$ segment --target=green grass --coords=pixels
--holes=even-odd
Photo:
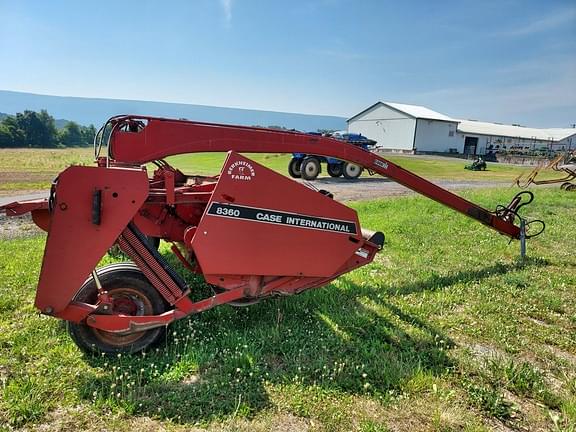
[[[488,181],[511,182],[522,173],[527,173],[531,171],[531,167],[514,166],[495,163],[488,163],[487,171],[475,171],[465,170],[464,166],[468,165],[473,161],[451,158],[442,158],[399,156],[383,156],[388,158],[393,162],[408,170],[431,179],[446,179],[453,180],[462,179],[478,181]]]
[[[67,149],[0,149],[0,194],[5,195],[15,194],[19,191],[48,190],[53,180],[62,170],[71,165],[91,165],[93,160],[93,150],[86,148],[71,148]]]
[[[501,423],[512,429],[549,430],[576,430],[576,322],[575,197],[556,190],[539,190],[533,207],[526,209],[529,215],[543,217],[549,226],[543,235],[529,242],[527,261],[518,261],[518,245],[477,223],[421,197],[402,197],[354,204],[364,226],[385,232],[387,244],[374,263],[340,278],[329,286],[287,298],[274,298],[242,310],[224,306],[184,319],[171,326],[166,342],[156,350],[134,357],[106,358],[82,355],[67,335],[61,321],[38,315],[32,304],[45,240],[44,236],[0,242],[0,425],[48,430],[156,429],[187,430],[195,426],[247,431],[272,429],[337,431],[436,430],[488,430]],[[490,207],[509,200],[509,189],[465,193],[466,197]],[[197,291],[206,290],[200,280],[188,278]]]
[[[50,182],[48,181],[23,181],[21,182],[0,182],[0,193],[5,193],[6,195],[10,195],[14,192],[23,191],[29,191],[44,190],[49,188]]]
[[[83,165],[91,164],[94,158],[92,148],[69,148],[67,149],[1,149],[0,168],[0,172],[59,172],[66,167],[73,164]]]
[[[72,164],[89,165],[93,163],[93,148],[49,149],[4,149],[0,150],[0,193],[6,194],[12,191],[48,189],[53,179],[64,169]],[[428,179],[470,180],[475,181],[512,182],[519,174],[531,172],[531,168],[489,163],[488,171],[474,172],[463,169],[468,162],[462,159],[384,155],[391,161]],[[226,157],[226,153],[199,153],[173,156],[166,159],[187,174],[210,175],[218,175]],[[286,154],[246,154],[246,156],[282,174],[287,175],[287,167],[291,156]],[[153,170],[155,166],[149,165],[149,171]],[[328,176],[324,168],[322,176]],[[547,179],[552,174],[544,173]],[[364,176],[369,175],[365,171]]]
[[[438,179],[488,181],[512,182],[519,174],[530,172],[532,168],[489,163],[489,170],[478,172],[464,170],[464,166],[471,162],[462,159],[446,158],[400,156],[394,155],[382,155],[387,159],[421,176],[431,179]],[[204,154],[181,155],[168,158],[169,163],[180,168],[185,172],[209,175],[218,174],[224,162],[225,154]],[[246,156],[282,174],[286,174],[289,161],[292,156],[284,154],[246,154]],[[328,176],[324,168],[322,176]],[[369,176],[366,171],[363,176]]]

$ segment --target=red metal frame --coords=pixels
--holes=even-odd
[[[382,245],[377,234],[362,231],[355,211],[330,198],[276,173],[236,153],[301,153],[331,157],[351,162],[384,176],[472,218],[514,239],[520,238],[520,228],[514,224],[517,210],[522,206],[519,196],[497,212],[488,211],[370,152],[335,139],[303,133],[137,116],[119,116],[108,121],[110,132],[107,157],[97,157],[98,167],[70,167],[60,175],[53,189],[50,204],[46,200],[10,204],[0,208],[10,216],[32,212],[36,224],[49,231],[35,305],[44,313],[111,332],[124,333],[147,330],[224,303],[262,298],[274,294],[292,294],[324,285],[341,275],[371,262]],[[157,316],[101,315],[99,307],[111,301],[105,292],[99,293],[99,301],[93,305],[73,301],[76,292],[104,254],[115,242],[127,253],[173,309]],[[202,274],[207,282],[218,287],[222,291],[198,302],[191,301],[184,283],[146,243],[143,235],[180,243],[184,253],[177,249],[175,254],[188,270]],[[197,152],[230,152],[219,177],[186,176],[162,160],[167,156]],[[152,161],[159,166],[149,180],[143,165]]]
[[[512,223],[502,220],[493,213],[467,200],[440,187],[384,158],[363,149],[332,138],[296,132],[281,131],[252,127],[237,126],[138,116],[121,116],[111,120],[113,127],[108,149],[111,160],[122,163],[142,164],[174,155],[187,153],[240,151],[244,153],[300,153],[330,157],[352,162],[381,175],[470,217],[498,231],[515,239],[520,238],[520,228]],[[130,127],[136,123],[146,123],[144,128]]]

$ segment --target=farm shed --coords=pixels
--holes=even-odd
[[[458,137],[464,144],[464,148],[468,153],[483,155],[490,153],[510,152],[517,153],[546,152],[555,152],[576,149],[576,128],[552,128],[546,129],[532,128],[515,125],[509,125],[468,120],[462,120],[458,122],[457,133]]]
[[[359,133],[378,142],[376,147],[383,150],[407,153],[446,153],[480,155],[505,152],[512,153],[548,153],[576,149],[576,128],[550,128],[544,129],[505,124],[455,119],[422,106],[385,102],[378,102],[347,120],[349,132]]]
[[[377,141],[377,148],[407,153],[424,152],[461,152],[456,135],[457,121],[445,115],[421,106],[384,102],[377,103],[347,120],[349,132],[358,133]]]

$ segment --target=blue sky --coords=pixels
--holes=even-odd
[[[451,116],[546,127],[567,127],[576,121],[576,0],[397,1],[341,0],[278,1],[268,0],[111,1],[0,1],[0,89],[56,95],[151,100],[295,112],[351,116],[379,100],[423,105]]]

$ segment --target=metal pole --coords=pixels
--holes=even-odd
[[[524,219],[520,219],[520,255],[521,259],[524,259],[526,255],[526,224]]]

